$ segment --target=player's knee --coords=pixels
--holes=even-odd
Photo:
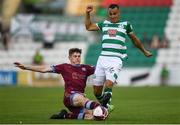
[[[80,94],[76,94],[73,98],[73,105],[76,106],[84,106],[82,105],[86,102],[86,98],[82,95]]]
[[[75,107],[76,106],[84,106],[85,104],[89,99],[88,99],[82,95],[81,94],[77,94],[79,95],[76,95],[74,99],[73,99]]]

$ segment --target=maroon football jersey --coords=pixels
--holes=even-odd
[[[87,65],[79,64],[81,65],[75,65],[64,63],[65,64],[61,64],[53,66],[53,71],[59,74],[61,74],[65,82],[65,93],[68,94],[66,93],[70,94],[76,92],[84,93],[84,89],[85,91],[87,77],[94,73],[95,68],[91,66]]]

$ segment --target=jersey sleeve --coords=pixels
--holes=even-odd
[[[133,32],[133,28],[130,22],[127,22],[126,33],[128,34],[132,32]]]
[[[100,23],[96,23],[97,26],[101,31],[102,29],[103,22],[98,22]]]
[[[94,66],[90,66],[88,65],[86,66],[87,70],[87,75],[89,76],[93,74],[94,74],[95,68]]]
[[[52,65],[51,67],[53,72],[55,73],[62,74],[62,73],[64,70],[64,65],[62,64],[58,64],[60,65]]]

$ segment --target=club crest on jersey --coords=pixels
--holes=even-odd
[[[113,73],[115,71],[113,67],[112,66],[109,70],[110,73]]]
[[[85,69],[83,66],[82,71],[86,71],[86,67]]]
[[[117,30],[115,29],[109,29],[108,32],[109,36],[112,37],[116,36]]]

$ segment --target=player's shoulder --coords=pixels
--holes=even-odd
[[[62,64],[64,67],[71,66],[73,65],[69,63],[62,63]]]
[[[100,26],[104,26],[102,25],[106,24],[106,20],[103,20],[98,22],[97,21],[96,25]]]
[[[132,23],[129,21],[120,21],[119,23],[124,25],[128,25]]]
[[[67,63],[63,63],[54,65],[55,66],[65,66],[69,64]]]
[[[104,20],[98,23],[105,24],[113,24],[111,22],[107,20]]]
[[[103,23],[110,24],[111,24],[111,22],[107,20],[104,20]]]
[[[85,67],[89,68],[93,67],[91,68],[95,67],[90,65],[85,64],[81,64],[81,67]]]

